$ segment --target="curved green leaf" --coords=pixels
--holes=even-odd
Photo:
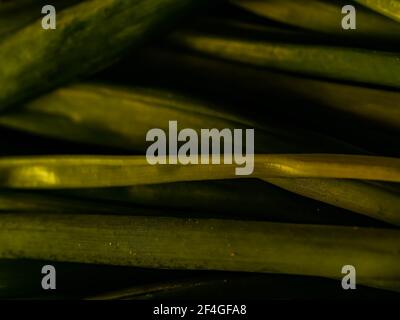
[[[0,105],[1,109],[31,97],[81,76],[90,75],[112,63],[133,45],[137,45],[154,33],[155,29],[161,26],[165,27],[165,23],[171,18],[197,1],[157,0],[123,1],[119,0],[88,0],[57,13],[57,30],[42,30],[40,23],[32,23],[0,43]]]

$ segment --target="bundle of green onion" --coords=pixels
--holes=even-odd
[[[0,2],[0,174],[0,298],[51,298],[112,299],[212,297],[217,292],[230,297],[259,298],[350,297],[341,285],[342,267],[351,264],[357,271],[358,297],[400,297],[400,0],[351,0],[357,15],[357,29],[342,29],[343,1],[254,0],[212,1],[148,0],[65,0],[56,3],[57,29],[45,31],[41,26],[43,1],[20,0]],[[254,173],[250,176],[236,176],[234,164],[148,164],[146,135],[153,127],[167,131],[169,121],[177,121],[180,127],[200,132],[204,129],[255,129]],[[57,270],[57,291],[41,289],[42,265],[54,265]],[[90,279],[91,287],[82,287],[81,279]]]

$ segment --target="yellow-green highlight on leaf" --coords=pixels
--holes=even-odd
[[[174,182],[245,178],[258,178],[279,186],[290,191],[335,205],[391,223],[400,224],[400,216],[398,210],[400,198],[397,194],[374,185],[355,182],[351,180],[345,181],[339,179],[363,179],[400,182],[400,160],[394,158],[342,155],[317,155],[255,155],[255,170],[253,176],[237,176],[235,172],[236,164],[182,165],[149,165],[145,156],[63,156],[4,158],[0,160],[0,186],[11,188],[44,189],[111,187],[166,183]]]
[[[154,165],[149,164],[145,156],[54,156],[32,157],[8,157],[0,159],[0,185],[4,187],[17,188],[48,188],[52,189],[67,188],[83,188],[128,186],[144,184],[153,184],[184,181],[193,181],[227,179],[250,177],[262,179],[281,178],[351,179],[400,182],[400,159],[380,157],[350,155],[306,154],[283,155],[275,154],[271,155],[254,155],[254,173],[249,176],[236,176],[235,169],[241,165],[234,164],[224,164],[222,155],[219,164],[211,164],[211,156],[208,164],[192,164],[186,165],[176,164]],[[192,160],[197,159],[198,155],[193,155]]]
[[[400,1],[398,0],[354,0],[361,4],[371,9],[380,13],[397,21],[400,22]]]

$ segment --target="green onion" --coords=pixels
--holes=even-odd
[[[81,188],[125,186],[185,181],[191,181],[229,179],[248,177],[236,175],[235,170],[240,164],[223,164],[223,157],[219,158],[221,164],[209,164],[183,165],[179,164],[151,165],[144,156],[43,156],[41,157],[8,157],[0,159],[0,185],[4,187],[19,188],[48,188],[52,189],[63,188]],[[400,159],[368,156],[315,154],[277,155],[254,155],[254,172],[251,176],[259,179],[284,178],[328,178],[370,180],[400,182]],[[198,155],[192,155],[194,160]]]
[[[227,95],[233,91],[235,91],[234,99],[245,98],[247,102],[249,97],[261,97],[265,99],[279,95],[281,99],[270,103],[263,103],[264,108],[272,111],[276,109],[284,110],[286,114],[300,107],[293,101],[307,101],[307,110],[313,111],[307,116],[312,117],[315,111],[332,110],[339,113],[351,114],[359,118],[378,123],[386,127],[400,130],[400,93],[395,91],[344,84],[327,81],[321,81],[262,69],[257,70],[248,66],[239,65],[207,58],[197,55],[192,55],[164,48],[155,47],[144,51],[139,60],[146,62],[143,70],[140,75],[145,77],[145,72],[151,77],[160,72],[166,75],[173,73],[176,82],[190,85],[196,87],[202,82],[203,90],[207,90],[216,95]],[[125,59],[123,64],[115,66],[109,71],[108,76],[114,77],[121,76],[130,77],[130,73],[141,68],[131,59]],[[282,103],[282,99],[293,98],[290,102]],[[195,79],[188,78],[191,73],[197,74]],[[250,100],[247,107],[251,106],[253,100]],[[0,122],[7,123],[0,118]],[[363,132],[365,136],[369,132]]]
[[[198,32],[182,31],[174,34],[169,38],[172,43],[195,52],[227,60],[251,65],[261,68],[269,68],[325,78],[353,82],[400,88],[400,55],[396,53],[360,49],[308,44],[282,43],[273,41],[245,39],[232,36],[226,37]]]
[[[374,44],[382,42],[399,42],[400,34],[400,25],[393,21],[372,12],[361,7],[357,7],[356,18],[357,24],[357,28],[351,31],[343,30],[341,22],[344,16],[341,12],[343,7],[339,3],[317,0],[241,0],[237,1],[233,1],[234,4],[258,15],[291,25],[344,38],[352,39],[357,42],[364,41],[370,41]]]
[[[343,277],[341,270],[344,265],[353,265],[357,271],[357,283],[392,290],[400,290],[399,270],[400,266],[400,234],[399,230],[282,224],[265,222],[250,222],[208,219],[200,220],[192,219],[108,216],[25,214],[1,214],[0,219],[0,258],[27,258],[86,263],[92,263],[150,268],[259,272],[310,275],[339,279]]]
[[[371,9],[376,11],[397,21],[400,22],[400,1],[396,0],[354,0],[356,1]]]
[[[252,219],[264,219],[270,221],[343,225],[355,225],[364,226],[377,225],[377,221],[372,221],[365,217],[316,201],[302,197],[265,182],[254,179],[243,179],[239,180],[199,181],[143,185],[139,185],[123,188],[106,188],[65,190],[59,191],[63,195],[85,200],[117,203],[123,206],[144,206],[165,212],[164,216],[173,212],[181,216],[210,217]],[[373,197],[368,200],[382,206],[385,213],[389,207]],[[395,209],[393,217],[398,216]],[[384,215],[380,212],[376,218]]]
[[[253,176],[277,185],[285,189],[350,210],[392,223],[400,224],[398,209],[400,198],[397,194],[374,185],[358,182],[333,179],[299,179],[277,179],[282,177],[286,178],[303,177],[348,178],[399,181],[399,159],[385,158],[381,157],[325,155],[255,155],[255,171]],[[249,176],[235,176],[235,164],[221,165],[214,164],[204,165],[164,165],[154,166],[149,164],[144,156],[51,156],[47,157],[4,158],[0,160],[0,168],[1,186],[12,188],[48,189],[110,187],[190,181],[243,178]]]
[[[42,30],[40,23],[32,23],[0,43],[0,109],[14,104],[82,76],[90,75],[109,65],[126,52],[128,48],[141,43],[156,31],[165,28],[170,19],[197,1],[157,0],[124,1],[120,0],[87,0],[57,13],[57,30]]]
[[[134,88],[124,89],[102,85],[84,84],[60,89],[33,101],[17,111],[8,112],[0,117],[0,121],[3,125],[62,139],[114,146],[138,151],[144,153],[148,145],[145,141],[146,132],[155,127],[168,130],[168,122],[164,119],[173,119],[178,121],[180,126],[197,129],[204,128],[256,128],[255,152],[278,152],[282,153],[295,152],[314,152],[323,148],[335,152],[357,152],[357,149],[344,146],[326,138],[292,129],[288,131],[269,125],[265,127],[231,113],[224,112],[211,104],[202,103],[174,94],[157,90],[146,90]],[[392,223],[399,224],[398,208],[399,196],[379,187],[352,181],[335,182],[331,179],[322,184],[317,180],[313,188],[313,179],[309,179],[301,190],[302,195],[309,194],[311,198],[322,201],[363,214]],[[288,179],[285,189],[296,190],[297,182],[293,179]],[[336,197],[338,192],[353,196],[352,200],[347,198],[342,200]],[[359,191],[368,192],[368,199]],[[231,167],[229,174],[233,173]],[[320,188],[318,193],[316,188]]]

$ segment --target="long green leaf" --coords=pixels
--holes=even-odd
[[[179,164],[159,165],[151,165],[144,156],[45,156],[43,157],[9,157],[0,159],[0,185],[4,187],[19,188],[78,188],[128,186],[140,184],[152,184],[172,182],[229,179],[248,177],[237,175],[235,169],[241,165],[234,164],[222,164],[224,159],[218,157],[221,164],[209,164],[183,165]],[[368,156],[311,154],[307,155],[254,155],[254,173],[250,176],[261,179],[282,178],[328,178],[370,180],[400,182],[400,159]],[[193,161],[199,156],[192,156]]]
[[[393,224],[400,225],[399,208],[400,202],[399,193],[371,184],[367,184],[361,181],[347,181],[335,179],[325,180],[327,179],[279,179],[274,178],[265,180],[286,190],[317,200],[337,206],[375,218],[379,220],[385,221]]]
[[[78,77],[94,73],[100,69],[111,64],[125,52],[127,48],[142,42],[158,28],[164,27],[168,20],[197,1],[157,0],[123,1],[119,0],[88,0],[57,13],[57,30],[43,30],[38,22],[31,24],[0,43],[0,108],[4,108]]]
[[[168,121],[176,119],[179,128],[191,128],[199,132],[203,128],[231,129],[238,128],[257,128],[257,138],[255,142],[255,151],[261,153],[318,152],[332,152],[359,153],[363,151],[355,147],[316,133],[287,126],[283,127],[272,124],[264,125],[227,111],[222,107],[213,103],[205,102],[186,97],[169,90],[147,89],[131,87],[127,88],[102,84],[85,83],[61,88],[28,103],[18,110],[14,110],[0,116],[0,125],[22,130],[37,134],[69,140],[116,147],[144,153],[148,145],[145,138],[148,131],[154,128],[159,128],[168,131]]]
[[[372,12],[361,7],[357,7],[357,29],[349,31],[343,30],[341,22],[343,18],[341,10],[344,3],[338,2],[315,0],[241,0],[232,2],[236,5],[257,14],[277,21],[315,31],[346,38],[354,39],[355,41],[368,40],[375,42],[387,41],[392,42],[399,41],[400,35],[400,25],[393,21]]]
[[[249,219],[265,219],[269,221],[328,224],[353,225],[376,225],[378,221],[372,221],[338,208],[298,196],[267,183],[253,179],[238,181],[234,180],[220,181],[188,182],[147,185],[138,185],[126,188],[107,188],[62,190],[51,192],[41,192],[0,189],[0,212],[32,212],[73,213],[98,213],[144,215],[167,215],[173,212],[181,216],[216,217],[225,217]]]
[[[140,57],[140,61],[145,61],[142,71],[139,66],[129,59],[124,60],[123,64],[113,67],[106,76],[111,77],[129,77],[131,72],[141,70],[140,76],[154,77],[158,73],[169,75],[173,73],[175,82],[181,84],[188,84],[196,88],[201,83],[204,90],[212,91],[211,93],[225,96],[234,91],[234,98],[238,99],[242,97],[247,100],[251,97],[261,97],[265,99],[272,97],[278,101],[272,104],[263,103],[264,108],[271,111],[275,109],[284,110],[288,114],[299,108],[298,104],[294,105],[290,101],[306,101],[308,106],[306,110],[323,112],[328,108],[336,112],[350,114],[360,118],[375,122],[390,128],[400,129],[400,93],[389,90],[377,89],[325,81],[321,81],[265,70],[258,70],[245,66],[215,60],[196,55],[191,55],[169,49],[155,47],[145,51]],[[196,78],[190,79],[189,74],[196,74]],[[363,132],[366,137],[369,132]],[[288,97],[292,99],[286,103]],[[369,136],[368,143],[372,142]],[[379,131],[373,134],[378,135]]]
[[[247,222],[211,219],[207,220],[164,218],[69,215],[18,215],[2,214],[0,218],[0,258],[34,258],[64,261],[157,268],[215,270],[280,273],[319,276],[333,278],[342,278],[341,270],[344,265],[353,265],[357,271],[357,283],[394,290],[400,290],[400,231],[394,230],[281,224],[261,222]]]
[[[400,1],[398,0],[354,0],[356,1],[371,9],[376,11],[397,21],[400,22]]]
[[[268,127],[264,129],[253,123],[231,114],[219,111],[215,106],[195,102],[182,97],[152,90],[148,91],[133,89],[126,90],[104,86],[85,84],[61,89],[34,101],[24,107],[21,111],[4,114],[0,118],[2,124],[36,133],[73,140],[121,147],[144,152],[147,146],[145,140],[146,132],[155,127],[168,130],[167,119],[177,120],[180,127],[197,129],[204,128],[256,128],[255,151],[264,153],[279,152],[313,152],[326,150],[337,152],[357,152],[357,150],[340,146],[331,147],[333,142],[314,135],[306,134],[297,131],[288,134],[286,131]],[[398,223],[398,196],[388,191],[382,191],[379,187],[366,185],[361,188],[369,191],[370,202],[359,192],[360,185],[350,181],[342,181],[341,192],[354,196],[352,205],[335,198],[328,200],[343,208],[354,210],[356,208],[358,213],[370,215],[376,218],[384,217],[385,221]],[[322,185],[316,182],[321,193],[317,194],[310,178],[309,193],[314,200],[319,198],[326,200],[337,193],[337,185],[331,180]],[[308,146],[309,141],[315,145]],[[387,194],[382,199],[382,193]],[[302,194],[307,194],[303,189]]]
[[[199,181],[132,186],[125,188],[106,188],[67,190],[60,191],[64,195],[70,195],[79,199],[117,203],[123,206],[144,206],[164,211],[167,216],[171,212],[200,217],[255,219],[282,222],[366,226],[377,225],[377,221],[371,221],[363,216],[351,213],[345,210],[303,197],[297,195],[267,183],[253,179],[243,179],[241,180],[209,181]],[[372,193],[372,199],[369,195],[370,206],[375,202],[387,211],[387,205],[382,205],[382,201],[375,199]],[[371,194],[370,188],[364,188],[368,195]],[[387,199],[387,193],[383,192],[383,199]],[[359,212],[362,205],[357,203],[357,208]],[[397,216],[397,210],[394,210],[393,218]],[[374,211],[378,211],[375,206]],[[362,199],[362,195],[358,196]],[[373,216],[373,212],[369,213]]]
[[[211,56],[264,68],[270,68],[331,79],[348,81],[400,88],[400,55],[397,53],[351,48],[305,44],[282,43],[274,41],[259,41],[234,37],[227,37],[191,31],[182,31],[174,34],[169,38],[172,43],[199,53],[206,54]]]
[[[303,180],[285,179],[283,184],[278,178],[301,177],[350,178],[399,181],[399,159],[362,156],[294,155],[255,155],[255,171],[253,177],[257,177],[291,191],[344,208],[395,224],[400,224],[400,217],[398,211],[400,198],[397,194],[374,185],[343,181],[335,179],[328,181],[324,179],[309,179],[303,184]],[[0,160],[0,182],[2,187],[46,189],[107,187],[126,186],[184,181],[190,181],[243,178],[248,176],[235,176],[236,165],[160,165],[156,166],[148,164],[147,159],[141,156],[123,157],[76,156],[64,157],[51,157],[4,158]]]

